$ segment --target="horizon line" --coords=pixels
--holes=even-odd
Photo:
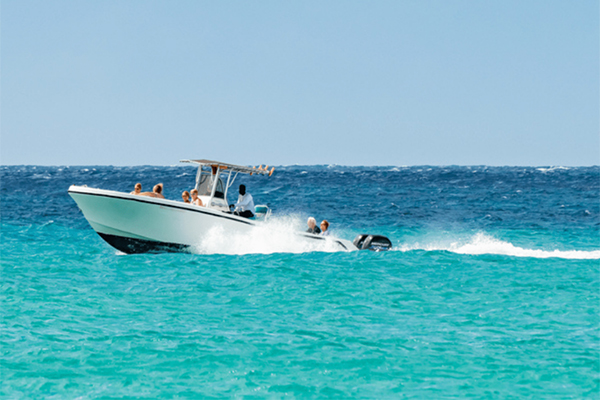
[[[398,167],[402,168],[423,167],[512,167],[535,168],[574,168],[599,167],[600,164],[576,165],[570,165],[566,164],[558,165],[557,164],[551,165],[513,165],[505,164],[501,165],[497,164],[492,165],[484,164],[423,164],[399,165],[387,164],[377,165],[373,164],[367,165],[360,165],[338,164],[334,163],[328,164],[296,164],[268,165],[271,167],[309,167],[320,166],[329,167],[333,166],[344,167]],[[18,167],[22,166],[31,167],[181,167],[185,167],[190,165],[183,163],[176,164],[136,164],[132,165],[118,164],[30,164],[0,164],[0,167]]]

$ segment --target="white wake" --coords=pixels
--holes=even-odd
[[[255,254],[288,253],[321,252],[335,252],[340,251],[339,246],[330,240],[323,240],[307,239],[301,234],[306,228],[305,223],[298,217],[278,217],[252,228],[249,233],[235,233],[227,232],[221,227],[212,228],[201,242],[192,248],[192,252],[200,254],[225,254],[232,255]]]
[[[519,257],[546,258],[581,259],[600,259],[600,250],[585,251],[579,250],[566,250],[568,251],[555,250],[527,249],[516,246],[511,243],[496,239],[483,233],[478,233],[466,241],[460,241],[448,243],[438,242],[423,244],[418,243],[410,245],[400,246],[397,250],[404,251],[419,250],[434,251],[438,251],[442,250],[462,254],[478,255],[489,254],[503,255]]]

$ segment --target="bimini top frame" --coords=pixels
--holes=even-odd
[[[199,160],[190,160],[186,159],[179,162],[189,163],[198,165],[198,171],[196,177],[196,189],[199,190],[203,167],[210,167],[211,171],[212,185],[208,206],[212,205],[212,201],[215,196],[216,191],[220,177],[222,171],[228,175],[225,187],[224,199],[227,203],[227,194],[228,190],[233,184],[237,177],[238,173],[265,175],[271,176],[276,168],[272,167],[270,171],[267,166],[252,167],[236,165],[217,161],[201,159]],[[235,173],[232,179],[231,175],[232,173]]]
[[[263,168],[262,165],[259,167],[253,167],[243,166],[225,163],[217,161],[207,160],[203,159],[199,160],[190,160],[186,159],[179,162],[196,164],[200,166],[209,166],[213,168],[217,168],[221,170],[227,170],[238,173],[254,174],[267,175],[271,176],[274,171],[274,166],[269,172],[268,165]]]

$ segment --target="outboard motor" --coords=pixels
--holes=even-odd
[[[360,250],[369,250],[378,252],[381,251],[386,251],[392,249],[392,243],[387,237],[379,235],[360,234],[354,239],[353,244]]]

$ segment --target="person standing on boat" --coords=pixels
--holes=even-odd
[[[237,203],[235,205],[234,211],[234,215],[243,216],[241,217],[250,218],[255,217],[253,212],[255,208],[252,195],[246,192],[246,187],[242,183],[239,187],[239,195]]]

